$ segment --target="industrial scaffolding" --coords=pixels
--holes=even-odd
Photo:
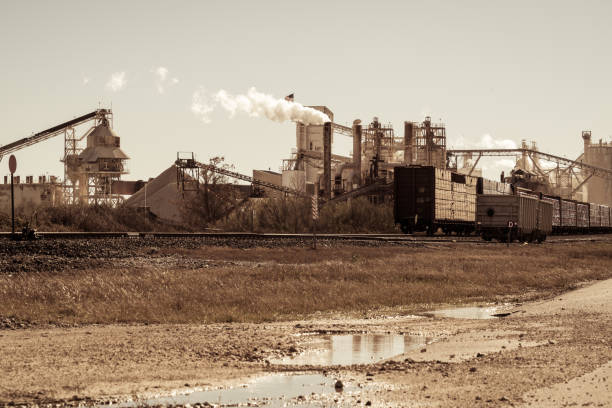
[[[113,189],[113,184],[120,180],[121,175],[127,174],[126,160],[130,158],[120,148],[120,138],[112,129],[112,111],[108,109],[99,109],[19,140],[0,147],[0,160],[6,155],[27,147],[60,135],[64,135],[64,152],[61,160],[64,164],[64,178],[62,183],[63,201],[68,204],[101,204],[116,205],[123,200],[122,196]],[[82,136],[78,136],[76,128],[88,122],[94,123]],[[87,139],[86,145],[82,142]]]

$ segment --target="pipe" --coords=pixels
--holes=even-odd
[[[335,170],[334,177],[342,176],[342,172],[346,169],[353,169],[354,167],[354,163],[343,163],[337,166],[336,166]]]
[[[324,193],[324,199],[331,199],[332,190],[331,181],[331,134],[332,130],[331,126],[331,122],[325,122],[323,132],[323,161]]]
[[[413,126],[412,122],[405,121],[404,124],[404,162],[407,166],[412,164],[412,148]]]
[[[353,167],[354,171],[353,180],[353,184],[357,184],[360,187],[362,183],[361,178],[361,151],[362,129],[361,121],[358,119],[353,122],[352,132],[353,134]]]

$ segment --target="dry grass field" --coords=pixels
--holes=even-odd
[[[391,307],[406,313],[430,308],[442,304],[522,300],[555,294],[573,287],[581,282],[612,277],[612,243],[588,243],[533,246],[460,245],[426,248],[384,246],[379,248],[346,246],[313,250],[299,247],[242,249],[222,247],[204,247],[196,249],[163,248],[133,266],[115,265],[113,260],[108,260],[108,266],[86,269],[0,274],[0,316],[34,324],[153,323],[263,322],[293,319],[317,312],[346,312],[358,314]],[[198,259],[202,267],[192,268],[179,265],[175,260]]]

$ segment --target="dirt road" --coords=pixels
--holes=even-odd
[[[431,344],[375,364],[344,367],[308,367],[308,370],[327,372],[358,388],[358,392],[341,396],[338,404],[363,405],[368,401],[375,406],[612,406],[612,279],[587,285],[582,288],[545,301],[513,306],[511,315],[505,318],[485,320],[454,319],[437,317],[373,315],[358,318],[354,316],[316,316],[300,322],[260,324],[86,326],[77,328],[43,328],[0,331],[0,400],[2,404],[61,402],[71,404],[108,400],[110,396],[155,395],[171,391],[236,385],[251,375],[297,369],[268,363],[275,358],[291,355],[309,348],[314,333],[385,333],[422,335],[434,340]],[[339,399],[338,394],[330,394],[328,402]]]

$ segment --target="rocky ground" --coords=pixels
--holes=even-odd
[[[242,237],[190,237],[186,238],[176,237],[165,237],[161,238],[118,238],[78,239],[51,239],[28,242],[0,240],[0,273],[39,272],[72,269],[94,268],[108,265],[109,260],[119,266],[138,266],[138,261],[132,265],[132,261],[146,256],[148,266],[150,259],[158,257],[163,250],[180,248],[186,250],[199,248],[206,246],[246,249],[259,248],[311,247],[313,240],[300,238],[269,239]],[[341,240],[318,239],[318,247],[325,248],[348,245],[360,247],[403,246],[410,247],[421,246],[424,244],[407,242],[403,243],[391,242],[357,240],[351,241]],[[172,266],[199,267],[204,263],[187,259],[182,259],[172,263]]]
[[[324,312],[310,315],[298,321],[281,322],[208,324],[120,324],[92,325],[52,323],[35,324],[12,317],[0,317],[0,406],[30,405],[57,406],[92,405],[206,389],[231,388],[271,374],[320,373],[344,386],[339,389],[329,386],[328,392],[285,399],[282,403],[303,406],[379,406],[383,407],[530,406],[612,406],[612,279],[586,283],[575,290],[537,301],[506,305],[507,317],[485,320],[454,319],[423,312],[410,315],[395,308],[378,308],[374,311],[351,313]],[[8,275],[43,271],[78,270],[84,268],[121,268],[198,269],[219,266],[259,265],[275,253],[276,262],[308,262],[310,254],[298,251],[229,251],[191,251],[204,245],[247,249],[257,247],[271,248],[308,247],[311,241],[295,239],[263,241],[247,239],[208,238],[198,239],[165,238],[161,239],[119,239],[42,241],[35,243],[7,242],[0,246],[0,272]],[[428,343],[377,363],[337,367],[321,365],[298,366],[280,363],[317,347],[317,340],[333,334],[365,334],[419,335]],[[356,241],[353,245],[382,246],[398,244]],[[318,244],[325,247],[347,244],[324,240]],[[256,406],[271,401],[259,400],[251,403]],[[327,257],[334,258],[335,249]],[[525,299],[538,297],[532,293]],[[429,311],[432,305],[423,305]]]
[[[299,369],[326,373],[360,390],[349,394],[334,393],[316,400],[322,405],[381,406],[612,406],[612,400],[612,280],[606,280],[549,300],[514,306],[516,312],[505,318],[486,320],[471,320],[413,316],[373,315],[358,319],[352,316],[316,317],[297,322],[260,324],[174,325],[119,325],[70,328],[24,328],[0,331],[0,346],[3,356],[0,365],[0,400],[4,405],[61,403],[67,405],[91,404],[136,395],[156,395],[178,390],[188,391],[198,387],[232,386],[245,381],[247,377],[264,373],[295,371],[297,367],[269,364],[280,356],[294,355],[310,347],[309,337],[322,333],[396,333],[424,335],[436,341],[424,347],[376,364],[352,366],[343,368],[310,366]]]

